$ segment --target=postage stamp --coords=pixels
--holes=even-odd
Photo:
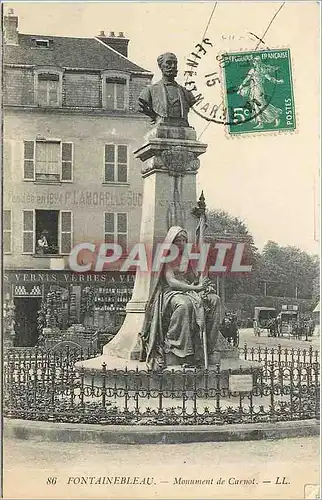
[[[227,125],[229,134],[243,134],[252,132],[269,131],[295,130],[296,124],[290,50],[286,49],[280,49],[226,54],[223,66],[225,103],[228,116]]]

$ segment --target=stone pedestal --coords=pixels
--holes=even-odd
[[[170,366],[161,372],[147,371],[146,363],[133,360],[128,360],[117,357],[106,355],[101,356],[84,361],[80,361],[76,363],[76,368],[80,369],[85,368],[84,376],[85,374],[84,384],[91,387],[94,386],[100,388],[105,387],[116,387],[120,390],[126,390],[131,391],[139,388],[152,390],[158,390],[160,387],[160,376],[162,376],[162,386],[163,390],[182,390],[184,386],[187,396],[189,396],[189,391],[206,387],[206,386],[221,389],[229,389],[229,376],[235,374],[252,375],[254,385],[262,367],[261,363],[253,361],[249,361],[241,359],[222,359],[215,365],[210,364],[207,373],[202,369],[189,368],[185,369],[179,365]],[[182,374],[186,373],[185,383],[183,385]],[[102,365],[104,362],[106,366],[103,372]],[[196,374],[195,378],[188,376]]]
[[[174,127],[162,125],[158,125],[150,131],[146,138],[146,142],[133,154],[144,162],[142,169],[143,183],[143,200],[140,239],[139,243],[144,243],[146,248],[151,250],[151,257],[158,242],[163,242],[166,234],[171,226],[181,226],[187,231],[189,240],[194,242],[197,219],[190,211],[195,207],[197,198],[196,187],[196,176],[200,163],[198,157],[206,151],[207,145],[196,140],[196,134],[194,129],[190,127]],[[121,370],[117,380],[122,381],[122,370],[136,370],[143,371],[147,370],[146,363],[139,362],[140,347],[140,335],[144,322],[147,303],[154,285],[155,273],[147,272],[141,272],[137,270],[132,298],[126,306],[126,317],[120,330],[112,340],[104,346],[102,355],[96,358],[77,362],[75,367],[85,369],[86,376],[91,377],[91,371],[96,372],[95,379],[101,380],[103,363],[110,374],[114,370]],[[239,359],[238,350],[223,346],[216,352],[212,353],[209,357],[209,369],[212,373],[220,366],[221,387],[226,387],[228,382],[228,369],[238,371],[248,369],[252,371],[254,363]],[[181,366],[170,366],[164,373],[165,380],[168,380],[171,369],[183,370]],[[116,373],[112,377],[115,382]]]
[[[175,225],[183,227],[187,230],[190,242],[194,240],[196,225],[196,219],[191,213],[191,209],[195,206],[197,197],[196,188],[196,176],[200,163],[197,157],[205,152],[207,145],[196,140],[196,134],[194,129],[190,127],[174,127],[158,125],[150,131],[146,137],[146,141],[141,148],[134,152],[136,158],[140,158],[144,163],[142,168],[143,184],[143,200],[140,239],[140,243],[144,243],[146,248],[152,252],[157,242],[162,242],[170,227]],[[126,306],[126,317],[120,330],[111,342],[104,346],[103,354],[129,359],[138,359],[140,350],[138,336],[142,329],[144,320],[146,307],[153,284],[153,275],[147,272],[142,273],[138,270],[136,276],[132,298]]]

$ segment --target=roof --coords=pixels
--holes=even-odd
[[[320,313],[320,302],[318,302],[318,303],[315,308],[314,307],[313,313]]]
[[[126,57],[122,55],[101,41],[94,38],[79,38],[39,35],[23,34],[19,34],[19,45],[4,45],[4,64],[26,65],[39,66],[53,66],[65,68],[75,68],[103,70],[107,69],[132,72],[146,73],[151,74],[148,71],[132,62]],[[51,48],[43,48],[35,47],[34,39],[50,40],[53,42]]]

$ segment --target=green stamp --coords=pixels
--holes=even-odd
[[[228,118],[227,123],[229,134],[239,134],[255,132],[294,130],[296,126],[290,52],[290,49],[278,49],[274,50],[268,50],[225,54],[223,67],[224,77],[226,106]]]

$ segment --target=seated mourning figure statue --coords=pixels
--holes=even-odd
[[[173,365],[179,365],[188,367],[202,366],[204,357],[201,331],[206,330],[207,342],[207,350],[210,355],[215,351],[228,350],[232,349],[219,331],[221,320],[221,308],[219,296],[215,294],[209,279],[205,277],[199,284],[199,279],[191,265],[183,272],[180,265],[182,253],[187,242],[187,232],[179,226],[173,226],[169,230],[164,242],[178,247],[178,256],[175,261],[163,264],[155,279],[155,283],[147,307],[144,327],[141,333],[141,361],[146,361],[149,369],[160,369]]]
[[[162,73],[162,79],[158,82],[143,89],[139,97],[139,111],[150,117],[152,124],[156,124],[163,123],[172,126],[180,126],[189,127],[188,116],[189,111],[195,102],[195,98],[192,93],[175,81],[177,74],[177,59],[174,53],[166,53],[161,55],[157,59],[158,65]]]

